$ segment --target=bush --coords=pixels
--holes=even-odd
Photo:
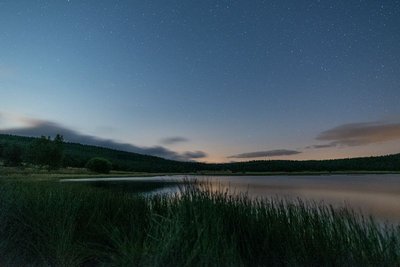
[[[104,158],[97,157],[89,160],[86,164],[86,168],[91,171],[99,173],[109,173],[111,169],[112,165],[110,161]]]

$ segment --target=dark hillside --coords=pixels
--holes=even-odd
[[[182,162],[165,159],[158,157],[94,146],[72,143],[64,143],[64,156],[63,165],[66,167],[84,167],[87,161],[94,157],[102,157],[111,161],[115,170],[143,172],[173,172],[184,173],[202,171],[230,171],[234,173],[251,172],[300,172],[304,171],[321,172],[350,171],[400,171],[400,154],[372,157],[355,158],[347,159],[323,160],[291,161],[292,160],[265,160],[231,163],[210,164],[191,162]],[[0,149],[6,145],[15,144],[19,146],[26,152],[35,138],[0,134]]]

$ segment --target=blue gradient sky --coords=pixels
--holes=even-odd
[[[29,126],[20,118],[27,118],[55,122],[80,133],[145,147],[161,145],[178,152],[202,150],[209,155],[200,161],[230,161],[229,156],[251,152],[277,150],[295,150],[301,153],[274,158],[312,159],[376,155],[400,152],[398,128],[400,118],[400,1],[150,1],[71,1],[0,1],[0,101],[0,129]],[[315,140],[321,133],[343,125],[369,122],[383,125],[381,132],[373,133],[386,138],[369,137],[370,142],[349,145],[345,141],[326,148],[305,148],[335,140]],[[185,141],[163,144],[161,140],[170,137],[184,137]],[[384,127],[390,123],[397,127]]]

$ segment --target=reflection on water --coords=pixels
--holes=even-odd
[[[189,179],[206,180],[210,182],[215,190],[218,188],[223,190],[229,187],[231,193],[246,193],[251,197],[301,198],[305,200],[320,201],[337,206],[349,206],[356,210],[360,210],[365,214],[371,214],[381,220],[388,220],[396,223],[400,222],[400,175],[395,174],[391,175],[331,175],[309,176],[206,176],[174,176],[164,177],[160,176],[156,177],[112,178],[90,179],[66,179],[61,181],[66,182],[112,181],[114,183],[118,181],[126,183],[130,181],[151,182],[159,181],[164,183],[164,187],[153,190],[149,194],[156,194],[173,193],[179,190],[176,184],[170,182],[187,178]]]

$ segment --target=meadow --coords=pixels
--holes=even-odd
[[[105,188],[52,182],[9,181],[0,183],[0,266],[233,266],[400,266],[400,226],[383,225],[345,208],[338,209],[318,203],[264,199],[251,200],[245,195],[230,195],[227,191],[219,192],[212,191],[207,184],[183,183],[181,193],[174,196],[145,196],[123,191],[118,193]]]

